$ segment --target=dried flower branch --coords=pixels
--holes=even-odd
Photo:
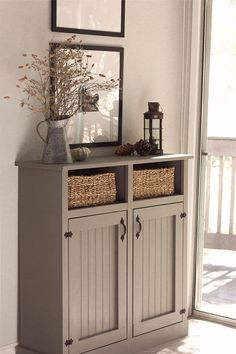
[[[17,66],[21,70],[25,70],[25,75],[19,78],[16,87],[21,89],[25,95],[24,99],[19,99],[21,108],[26,106],[30,111],[42,113],[46,120],[58,120],[65,116],[70,117],[83,110],[84,97],[89,95],[91,97],[95,96],[99,91],[108,91],[118,87],[119,80],[108,78],[101,73],[94,73],[94,63],[90,64],[91,57],[82,47],[81,41],[78,46],[72,45],[76,40],[76,36],[74,35],[60,44],[52,44],[51,49],[46,56],[40,57],[34,53],[29,55],[25,53],[21,55],[27,59],[27,64]],[[4,99],[10,99],[10,96],[5,96]]]

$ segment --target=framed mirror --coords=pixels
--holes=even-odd
[[[59,32],[77,33],[110,36],[124,37],[125,29],[125,0],[52,0],[52,31]]]
[[[102,84],[104,77],[116,81],[115,87],[95,92],[95,94],[89,95],[87,90],[79,99],[82,100],[82,109],[71,117],[67,125],[67,134],[69,143],[72,148],[80,146],[94,147],[105,146],[113,146],[121,144],[122,136],[122,99],[123,77],[123,57],[124,55],[123,48],[117,47],[91,46],[84,45],[82,47],[90,61],[91,67],[91,74],[96,77],[95,84]],[[81,45],[70,45],[70,58],[73,57],[73,51],[77,51],[81,50]],[[52,44],[51,48],[56,48],[58,44]],[[59,49],[63,51],[68,49]],[[68,64],[70,64],[69,59]]]

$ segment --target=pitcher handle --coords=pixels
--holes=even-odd
[[[41,121],[37,124],[36,129],[37,133],[43,142],[46,143],[46,139],[40,134],[39,128],[41,124],[47,122],[44,120],[42,121]]]

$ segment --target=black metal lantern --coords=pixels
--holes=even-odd
[[[162,128],[163,112],[159,111],[160,104],[157,102],[150,102],[149,101],[148,106],[149,111],[145,113],[144,114],[144,139],[149,141],[151,145],[152,149],[150,153],[152,155],[163,155],[162,142]]]

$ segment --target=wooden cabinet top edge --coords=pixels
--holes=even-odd
[[[52,170],[60,171],[65,170],[69,171],[70,170],[88,169],[93,168],[97,168],[117,166],[124,166],[140,164],[151,163],[166,162],[170,161],[187,160],[193,158],[193,155],[189,154],[165,154],[161,156],[129,156],[124,157],[112,156],[92,157],[86,160],[87,161],[76,162],[72,164],[46,164],[39,161],[16,161],[15,165],[19,167]]]

